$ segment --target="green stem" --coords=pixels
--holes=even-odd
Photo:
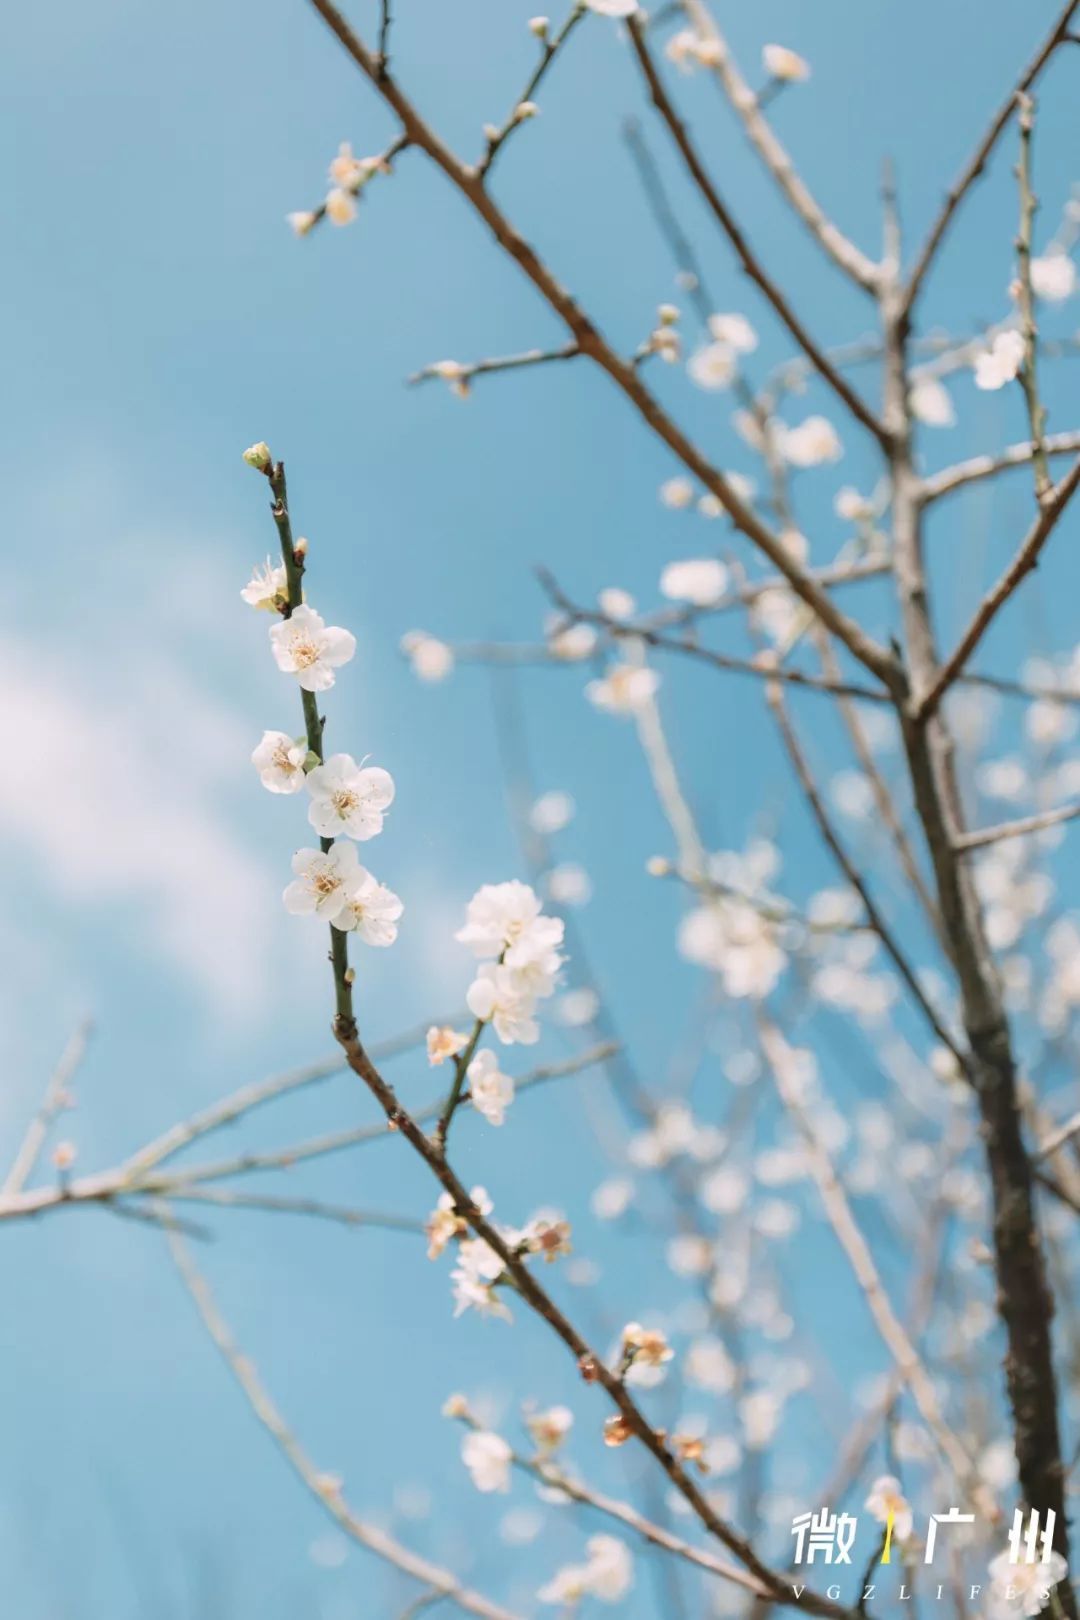
[[[287,602],[282,611],[284,618],[288,619],[303,600],[302,582],[304,570],[304,557],[297,552],[291,529],[284,462],[271,463],[267,475],[273,495],[272,514],[278,534],[287,587]],[[330,953],[335,989],[335,1033],[348,1037],[356,1032],[352,991],[352,971],[349,966],[347,933],[330,924]],[[319,714],[315,693],[302,688],[301,695],[308,750],[321,764],[324,758],[323,745],[324,720]],[[327,853],[333,846],[333,839],[319,838],[322,853]]]
[[[462,1094],[468,1068],[474,1056],[484,1028],[484,1021],[477,1019],[466,1047],[454,1058],[455,1072],[454,1079],[435,1130],[434,1139],[440,1150],[444,1150],[451,1121],[462,1099]]]
[[[1019,309],[1024,347],[1024,359],[1019,376],[1026,400],[1032,443],[1032,458],[1036,498],[1042,505],[1053,488],[1045,444],[1046,413],[1040,399],[1037,376],[1037,328],[1031,272],[1033,229],[1037,200],[1032,189],[1031,170],[1031,153],[1034,130],[1034,101],[1026,94],[1020,97],[1019,135],[1020,141],[1017,175],[1020,193],[1020,222],[1016,245],[1018,266]]]

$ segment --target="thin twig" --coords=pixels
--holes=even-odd
[[[1024,351],[1019,378],[1026,400],[1032,447],[1032,461],[1036,498],[1041,506],[1053,490],[1045,445],[1046,412],[1040,397],[1037,370],[1037,346],[1038,340],[1031,266],[1033,231],[1037,203],[1032,184],[1032,148],[1034,132],[1034,101],[1025,92],[1018,95],[1020,151],[1017,174],[1020,197],[1020,221],[1016,245],[1018,268],[1018,306]]]
[[[642,22],[633,15],[628,22],[629,34],[654,106],[668,129],[699,192],[734,249],[743,270],[758,288],[816,370],[843,402],[855,418],[882,444],[886,439],[884,426],[830,361],[793,309],[782,289],[765,270],[742,229],[720,195],[665,88],[649,48]]]
[[[249,1357],[240,1350],[209,1289],[169,1216],[168,1205],[162,1206],[171,1256],[206,1329],[248,1401],[251,1410],[304,1485],[346,1535],[404,1573],[457,1604],[459,1608],[484,1620],[521,1620],[517,1615],[462,1584],[455,1575],[410,1551],[381,1530],[359,1518],[348,1505],[337,1480],[319,1471],[272,1401]]]
[[[997,825],[992,827],[962,834],[953,843],[958,852],[967,853],[1007,839],[1038,833],[1048,828],[1073,820],[1080,815],[1080,800],[1073,803]]]
[[[606,373],[653,431],[693,475],[723,504],[737,528],[764,553],[797,593],[859,661],[887,686],[896,684],[898,672],[892,655],[838,608],[795,561],[780,535],[775,534],[737,494],[723,475],[687,436],[644,383],[637,367],[617,354],[574,298],[518,232],[473,171],[462,163],[424,120],[390,74],[379,78],[376,60],[331,0],[308,0],[355,63],[398,117],[410,142],[420,148],[457,189],[565,325],[583,353]]]
[[[959,676],[999,611],[1011,597],[1027,574],[1037,566],[1041,553],[1080,482],[1080,457],[1064,478],[1050,491],[1028,533],[1009,566],[983,600],[953,652],[941,667],[928,691],[915,703],[913,717],[917,724],[925,723],[936,711],[949,688]]]
[[[922,485],[922,502],[926,505],[972,483],[991,478],[1004,471],[1027,464],[1035,456],[1035,445],[1029,440],[1008,447],[996,455],[982,455],[947,468],[924,479]],[[1047,456],[1074,454],[1080,450],[1080,430],[1074,430],[1046,436],[1043,447]]]
[[[879,278],[879,267],[845,236],[829,218],[798,173],[790,156],[763,115],[757,97],[741,75],[710,11],[702,0],[681,0],[682,7],[698,35],[710,48],[713,70],[754,148],[797,215],[829,257],[865,291],[874,292]]]
[[[982,174],[998,140],[1016,111],[1018,95],[1031,89],[1054,52],[1067,36],[1069,26],[1080,0],[1068,0],[1053,28],[995,115],[971,158],[951,188],[918,256],[904,289],[899,313],[904,317],[908,315],[957,211],[968,192]]]
[[[489,358],[467,363],[437,362],[422,368],[405,379],[410,386],[434,379],[448,380],[458,389],[466,388],[473,377],[533,367],[576,358],[581,354],[575,342],[550,350],[534,349],[510,356]]]
[[[482,181],[488,175],[500,150],[511,134],[523,121],[520,108],[532,106],[534,98],[554,59],[586,12],[585,0],[576,0],[566,19],[554,35],[546,34],[542,37],[540,59],[505,123],[488,135],[486,150],[477,167],[477,174]]]
[[[69,1102],[69,1087],[83,1060],[93,1028],[92,1019],[86,1018],[78,1024],[69,1039],[47,1085],[41,1104],[28,1129],[0,1191],[0,1196],[7,1197],[20,1193],[34,1169],[54,1120]]]

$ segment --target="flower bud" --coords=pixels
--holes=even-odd
[[[243,459],[246,463],[257,471],[265,473],[269,471],[272,463],[271,453],[267,444],[261,441],[247,448],[243,453]]]
[[[531,101],[522,101],[516,107],[514,113],[515,122],[521,122],[534,117],[538,114],[539,110],[537,104]]]
[[[537,16],[530,19],[528,24],[529,30],[533,35],[539,39],[545,39],[547,35],[549,26],[549,19],[545,16]]]

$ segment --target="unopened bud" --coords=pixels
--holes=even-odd
[[[545,39],[547,35],[549,26],[549,19],[545,16],[537,16],[530,19],[528,24],[529,30],[534,36],[540,39]]]
[[[243,460],[251,467],[260,472],[267,473],[272,463],[271,453],[267,444],[261,441],[247,448],[243,454]]]
[[[514,113],[515,122],[521,122],[534,117],[538,114],[539,110],[537,104],[531,101],[522,101],[516,107]]]
[[[658,311],[658,319],[662,325],[671,325],[675,323],[679,320],[680,314],[678,307],[670,303],[664,303],[659,306]]]

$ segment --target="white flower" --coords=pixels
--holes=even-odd
[[[637,0],[585,0],[586,5],[593,11],[602,15],[618,18],[624,18],[634,14],[637,10]]]
[[[347,890],[359,880],[364,870],[359,864],[354,846],[349,843],[336,843],[330,850],[302,849],[294,854],[291,866],[296,879],[285,889],[283,898],[286,909],[293,915],[314,914],[327,921],[335,922],[347,904]]]
[[[262,440],[244,450],[242,458],[246,464],[261,472],[267,472],[272,464],[271,453],[267,444]]]
[[[622,1357],[625,1365],[637,1364],[653,1368],[660,1368],[673,1359],[674,1352],[662,1331],[646,1329],[640,1323],[632,1322],[625,1325],[622,1332]]]
[[[937,378],[926,377],[914,381],[909,397],[910,408],[916,419],[929,426],[948,427],[955,425],[956,418],[952,398],[948,391]]]
[[[256,567],[253,571],[252,578],[240,593],[243,600],[256,609],[276,612],[289,601],[285,566],[281,564],[274,566],[267,557],[264,567]]]
[[[714,557],[672,562],[665,567],[660,578],[660,592],[670,600],[683,601],[702,607],[710,606],[722,596],[727,584],[728,572],[724,564]]]
[[[727,388],[733,380],[737,369],[737,363],[734,351],[726,342],[715,342],[695,351],[687,363],[687,371],[692,381],[702,388],[708,390],[721,390]]]
[[[591,1201],[592,1212],[598,1219],[607,1220],[618,1219],[630,1206],[634,1197],[634,1186],[632,1181],[627,1178],[612,1178],[600,1184],[594,1191]]]
[[[466,993],[466,1002],[473,1015],[484,1022],[491,1022],[499,1039],[505,1044],[533,1045],[539,1038],[539,1027],[535,1019],[535,997],[522,989],[515,971],[500,964],[488,962],[482,965],[477,976]]]
[[[529,813],[529,823],[535,831],[544,835],[551,835],[562,831],[571,821],[575,812],[575,806],[572,797],[564,791],[552,790],[541,795],[534,803]]]
[[[366,944],[384,947],[394,943],[398,934],[397,923],[405,909],[399,897],[380,883],[364,867],[357,865],[358,880],[350,884],[344,905],[333,921],[334,926],[343,931],[355,931]],[[335,849],[353,846],[334,845]]]
[[[314,227],[317,217],[314,211],[305,210],[290,212],[285,219],[296,236],[302,237],[307,235]]]
[[[668,480],[660,486],[659,494],[662,504],[671,509],[678,510],[685,509],[692,504],[694,497],[693,485],[686,477],[677,476]]]
[[[776,941],[774,928],[755,908],[746,903],[732,899],[719,904],[704,905],[687,914],[678,930],[678,950],[688,960],[719,973],[726,993],[731,997],[761,999],[772,992],[786,964],[786,956]]]
[[[553,1452],[562,1444],[573,1426],[573,1416],[569,1409],[564,1406],[556,1406],[546,1410],[529,1414],[526,1418],[526,1425],[533,1440],[541,1452],[548,1453]]]
[[[822,463],[839,459],[843,453],[842,446],[835,429],[827,419],[819,415],[812,415],[795,427],[777,424],[777,435],[782,456],[794,466],[801,468],[808,468]]]
[[[560,906],[579,906],[587,904],[592,895],[592,885],[587,871],[579,863],[567,862],[554,867],[545,876],[545,890],[550,899]]]
[[[389,773],[380,767],[359,767],[349,754],[335,754],[310,772],[305,780],[312,799],[307,817],[313,828],[325,837],[332,838],[343,833],[362,841],[372,838],[382,830],[384,812],[394,798],[394,783]]]
[[[511,1077],[500,1071],[496,1057],[489,1049],[477,1054],[468,1067],[467,1074],[472,1105],[491,1125],[498,1127],[504,1122],[506,1110],[514,1100],[514,1083]]]
[[[251,757],[264,787],[274,793],[291,794],[300,790],[305,782],[304,763],[308,753],[306,740],[296,740],[282,732],[266,730]]]
[[[409,658],[414,672],[420,679],[430,683],[436,683],[443,680],[452,672],[454,664],[454,653],[447,644],[423,631],[410,631],[401,639],[401,649]]]
[[[603,614],[610,619],[622,622],[632,617],[636,609],[635,599],[630,593],[618,587],[607,587],[598,594],[598,604]]]
[[[624,1543],[609,1535],[597,1535],[586,1543],[587,1563],[565,1566],[537,1593],[543,1603],[575,1607],[583,1597],[590,1595],[611,1603],[621,1601],[633,1584],[633,1558]]]
[[[322,618],[308,606],[301,606],[294,609],[290,618],[270,627],[271,646],[278,668],[287,673],[295,674],[301,687],[308,691],[323,691],[333,686],[335,679],[334,670],[349,661],[355,655],[356,641],[350,631],[337,627],[326,627]]]
[[[469,1043],[469,1035],[454,1030],[448,1026],[432,1026],[428,1029],[426,1040],[429,1065],[438,1067],[448,1058],[458,1055]]]
[[[543,916],[539,898],[530,886],[516,879],[504,883],[483,885],[468,903],[465,925],[455,935],[456,940],[469,946],[478,958],[504,957],[508,967],[523,966],[554,951],[562,943],[564,928],[562,920]]]
[[[660,683],[660,676],[649,667],[634,664],[620,663],[609,667],[606,677],[587,683],[586,696],[597,708],[619,715],[631,715],[646,707],[653,697]]]
[[[725,344],[736,353],[751,353],[758,347],[758,337],[756,331],[746,317],[737,313],[710,314],[707,322],[710,333],[717,342]]]
[[[983,391],[995,391],[1016,377],[1023,361],[1025,345],[1023,335],[1018,331],[1011,328],[997,334],[989,349],[978,355],[975,361],[974,372],[975,385]]]
[[[1050,302],[1064,302],[1075,292],[1077,283],[1077,272],[1075,264],[1066,252],[1059,249],[1053,249],[1046,254],[1032,259],[1030,265],[1032,288],[1036,296]]]
[[[484,1239],[464,1239],[459,1246],[457,1267],[451,1274],[455,1303],[455,1318],[469,1309],[475,1309],[481,1314],[511,1320],[511,1313],[499,1295],[495,1285],[505,1268],[499,1256]]]
[[[473,1483],[479,1491],[486,1493],[497,1492],[504,1493],[510,1490],[511,1448],[504,1438],[492,1431],[471,1431],[463,1438],[461,1450],[462,1458],[472,1477]]]
[[[764,69],[773,78],[787,82],[802,82],[810,77],[811,69],[807,61],[790,48],[773,43],[763,46],[762,57]]]
[[[324,203],[326,217],[336,226],[344,226],[356,219],[357,209],[354,196],[346,189],[334,186],[327,194]]]
[[[900,1481],[893,1476],[885,1475],[873,1481],[865,1504],[868,1511],[882,1524],[886,1523],[891,1514],[893,1519],[893,1534],[898,1542],[906,1542],[913,1534],[913,1517],[912,1510],[904,1495]]]
[[[839,517],[846,521],[857,523],[869,520],[873,514],[873,506],[869,499],[860,494],[857,490],[848,485],[839,490],[834,500],[834,510]]]
[[[565,625],[560,622],[548,628],[548,645],[552,656],[567,662],[581,661],[592,655],[599,636],[593,626],[583,623]]]
[[[1066,1576],[1068,1567],[1064,1556],[1053,1550],[1046,1561],[1035,1564],[1010,1564],[1008,1551],[1000,1554],[989,1564],[990,1579],[997,1585],[1006,1587],[1009,1596],[1020,1597],[1024,1616],[1033,1617],[1039,1615],[1049,1602],[1051,1590]]]
[[[633,1560],[628,1548],[616,1538],[602,1534],[590,1538],[586,1545],[588,1560],[586,1567],[586,1583],[588,1592],[606,1602],[619,1602],[633,1585]]]

